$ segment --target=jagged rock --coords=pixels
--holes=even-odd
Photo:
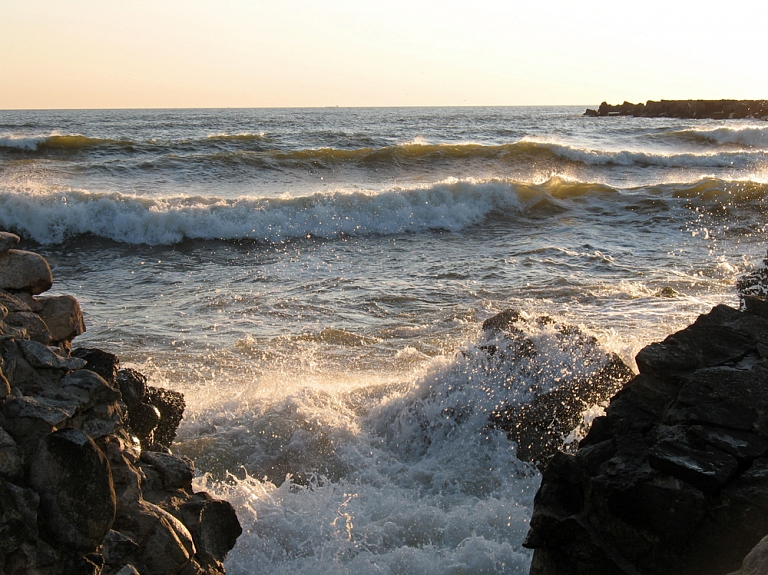
[[[143,451],[140,460],[152,466],[161,476],[163,489],[174,489],[178,488],[191,490],[194,476],[194,464],[190,459],[160,452]]]
[[[103,544],[103,555],[107,565],[123,565],[128,558],[139,549],[139,545],[132,539],[126,535],[117,531],[112,530],[104,537]]]
[[[183,522],[190,529],[198,554],[208,556],[219,562],[223,562],[227,554],[234,546],[237,539],[242,533],[242,528],[233,507],[229,502],[212,499],[208,494],[198,494],[189,502],[182,505],[181,510]]]
[[[5,324],[24,331],[29,339],[40,343],[47,346],[52,340],[50,331],[44,322],[37,314],[31,312],[14,312],[9,314],[5,319]]]
[[[482,326],[487,333],[503,335],[505,347],[503,351],[495,344],[481,347],[491,355],[504,362],[514,362],[522,359],[535,360],[539,352],[533,340],[526,335],[525,329],[530,323],[554,327],[561,346],[579,349],[583,355],[583,364],[591,367],[585,374],[568,376],[555,388],[547,390],[535,390],[531,402],[519,404],[505,401],[494,409],[491,420],[493,426],[507,431],[509,438],[517,443],[517,455],[520,460],[534,462],[542,466],[564,445],[565,438],[582,424],[584,411],[608,398],[632,378],[634,372],[616,355],[605,352],[594,337],[588,336],[575,326],[559,323],[546,315],[530,321],[520,310],[508,309],[485,321]],[[533,373],[538,368],[530,368]]]
[[[765,118],[768,114],[768,101],[764,100],[668,100],[654,101],[650,100],[643,104],[633,104],[628,102],[618,105],[610,105],[605,102],[601,103],[598,110],[587,109],[584,115],[589,117],[606,116],[663,117],[697,119],[728,119]]]
[[[70,355],[86,360],[85,368],[96,373],[100,376],[114,388],[120,389],[122,394],[122,388],[118,386],[117,377],[119,366],[119,360],[116,355],[104,351],[99,349],[85,348],[73,349]]]
[[[33,368],[46,369],[76,370],[82,368],[86,365],[86,361],[75,357],[62,357],[45,345],[35,341],[20,340],[18,344],[23,353],[24,357]]]
[[[29,310],[35,313],[39,313],[43,309],[43,305],[32,295],[28,293],[24,292],[16,292],[15,297],[24,303],[29,307]]]
[[[29,306],[15,295],[9,293],[3,290],[0,290],[0,303],[6,308],[9,313],[18,312],[28,312],[32,311]]]
[[[24,476],[24,471],[21,453],[16,443],[10,435],[0,426],[0,477],[13,482],[19,482],[23,480]]]
[[[644,575],[719,575],[738,569],[745,556],[768,532],[768,319],[719,305],[685,329],[643,349],[636,358],[641,372],[613,397],[604,417],[597,418],[575,455],[556,454],[544,472],[525,546],[535,549],[531,575],[548,575],[640,573]]]
[[[103,453],[85,433],[74,429],[66,429],[49,434],[44,438],[31,457],[29,473],[30,486],[40,495],[41,524],[54,541],[76,550],[91,551],[98,547],[112,527],[116,510],[116,498],[109,464]]]
[[[39,502],[39,496],[30,489],[24,488],[4,480],[0,480],[0,554],[6,557],[16,551],[29,539],[35,538],[38,533],[38,519],[37,514]]]
[[[0,425],[23,447],[27,444],[34,443],[42,437],[57,429],[74,415],[76,406],[64,406],[43,398],[35,398],[27,396],[8,396],[0,405]]]
[[[55,297],[42,297],[37,299],[43,307],[38,314],[48,327],[53,341],[70,341],[77,336],[85,333],[86,329],[81,309],[77,299],[71,296],[59,296]]]
[[[0,253],[6,252],[14,246],[19,243],[20,239],[17,235],[8,232],[4,232],[0,231]]]
[[[173,390],[148,386],[145,398],[146,402],[156,407],[160,414],[160,420],[153,434],[154,442],[161,447],[168,448],[171,444],[176,436],[176,431],[183,417],[183,413],[186,405],[182,393]]]
[[[142,505],[142,510],[133,517],[138,532],[142,534],[140,547],[134,554],[135,564],[143,575],[164,575],[177,572],[190,562],[195,553],[194,543],[188,530],[180,521],[158,506],[145,501]]]
[[[53,280],[51,270],[45,258],[32,252],[12,249],[0,254],[0,290],[14,290],[23,291],[35,295],[47,291],[52,285]]]

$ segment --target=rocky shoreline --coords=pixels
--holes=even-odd
[[[604,416],[596,419],[575,454],[557,453],[545,468],[525,546],[535,550],[530,575],[722,575],[761,575],[768,572],[768,357],[768,257],[763,268],[742,278],[738,286],[743,303],[741,311],[722,305],[699,317],[691,326],[641,350],[636,361],[640,372],[613,397]]]
[[[42,256],[15,248],[19,237],[0,231],[0,572],[5,574],[74,575],[224,575],[223,560],[242,531],[233,507],[227,502],[193,490],[194,464],[190,459],[173,455],[169,449],[184,411],[183,395],[172,390],[148,386],[145,376],[133,370],[120,368],[117,356],[95,349],[71,349],[71,341],[86,330],[79,304],[74,296],[40,296],[54,283],[50,268]]]
[[[650,118],[658,118],[662,117],[690,119],[757,119],[768,120],[768,100],[666,100],[654,101],[650,100],[645,103],[633,104],[626,101],[619,105],[610,105],[603,101],[597,110],[587,109],[583,116],[594,117],[628,116]]]

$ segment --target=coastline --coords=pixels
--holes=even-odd
[[[41,575],[224,575],[223,561],[242,530],[230,503],[193,490],[194,461],[173,455],[169,448],[183,414],[184,397],[170,389],[149,387],[144,376],[133,370],[121,370],[117,356],[97,349],[71,348],[72,340],[86,330],[79,303],[73,296],[42,296],[54,283],[50,268],[43,256],[14,248],[20,239],[12,233],[0,232],[0,529],[5,534],[0,549],[0,567],[3,573],[37,573]]]

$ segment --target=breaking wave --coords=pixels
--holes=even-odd
[[[213,239],[279,242],[290,238],[359,236],[444,231],[457,232],[492,218],[544,217],[582,208],[585,202],[602,210],[615,210],[617,215],[631,211],[667,211],[683,203],[715,207],[721,206],[763,208],[768,196],[768,184],[744,181],[704,180],[690,184],[665,185],[623,190],[606,185],[555,178],[538,185],[499,179],[483,181],[451,180],[414,188],[395,188],[382,192],[345,191],[321,192],[299,197],[221,199],[216,196],[171,197],[153,198],[144,196],[69,189],[30,189],[23,187],[0,187],[0,226],[44,244],[55,244],[84,234],[131,244],[170,245],[189,239]]]

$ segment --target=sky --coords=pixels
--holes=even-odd
[[[738,0],[712,5],[677,0],[634,2],[536,0],[458,0],[130,0],[122,2],[99,0],[0,0],[0,109],[372,106],[592,105],[654,99],[768,99],[768,1]]]

